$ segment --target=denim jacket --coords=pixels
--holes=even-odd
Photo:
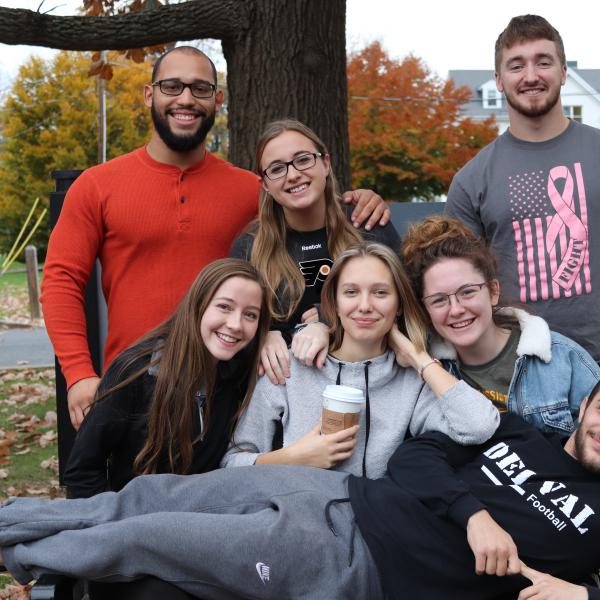
[[[579,405],[600,378],[600,368],[588,352],[571,339],[551,330],[543,319],[516,308],[503,308],[501,313],[515,317],[518,321],[521,333],[517,349],[517,359],[508,392],[508,410],[518,414],[538,429],[549,432],[571,433],[577,423]],[[445,368],[459,379],[460,374],[456,351],[449,342],[434,334],[431,340],[430,351],[433,356],[441,360]]]

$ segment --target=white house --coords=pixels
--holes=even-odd
[[[600,128],[600,69],[577,69],[577,61],[567,61],[567,80],[561,91],[562,104],[566,115],[575,120],[595,127]],[[457,87],[466,86],[471,89],[471,100],[465,105],[464,115],[476,121],[485,119],[494,114],[501,134],[508,128],[509,123],[504,95],[497,92],[493,70],[450,70],[449,75]]]

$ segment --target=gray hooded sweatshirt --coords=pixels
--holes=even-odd
[[[366,408],[361,411],[357,444],[351,458],[336,465],[335,469],[375,479],[384,475],[389,457],[409,433],[414,436],[426,431],[440,431],[459,444],[470,445],[483,443],[494,433],[500,421],[498,411],[488,399],[462,381],[458,382],[441,397],[437,397],[428,385],[422,382],[414,369],[400,367],[396,362],[394,353],[388,350],[385,354],[369,360],[351,363],[340,361],[329,354],[322,369],[306,366],[291,356],[290,376],[284,385],[273,385],[266,375],[259,380],[248,408],[241,418],[234,433],[233,440],[220,465],[227,467],[253,465],[259,455],[270,451],[278,422],[283,425],[283,446],[288,446],[303,437],[320,421],[322,409],[322,392],[328,384],[339,384],[360,388],[366,396]]]

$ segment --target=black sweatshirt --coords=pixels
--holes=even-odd
[[[280,330],[288,345],[291,341],[294,327],[301,322],[302,314],[311,307],[319,305],[322,286],[333,263],[328,249],[326,227],[313,231],[298,231],[288,228],[287,233],[286,248],[293,261],[304,276],[305,282],[305,291],[294,313],[287,322],[272,320],[271,330]],[[357,229],[364,240],[379,242],[389,247],[399,255],[401,246],[401,239],[391,222],[382,227],[377,224],[370,232],[362,228]],[[234,243],[229,256],[246,260],[250,259],[253,244],[258,225],[255,223],[248,232],[241,235]],[[278,291],[279,309],[284,313],[288,307],[281,302],[282,294]],[[348,218],[353,207],[344,206]]]
[[[118,491],[137,475],[132,468],[135,458],[144,445],[147,435],[148,410],[156,381],[156,377],[147,372],[122,389],[93,404],[79,430],[67,464],[64,480],[69,498],[89,497],[108,490]],[[242,368],[243,359],[235,359],[219,364],[208,432],[205,437],[194,444],[190,474],[202,473],[218,468],[229,442],[233,419],[245,395],[247,383],[247,377]],[[101,384],[101,389],[106,389],[141,367],[143,363],[138,361],[121,374],[122,366],[128,355],[126,350],[111,364]],[[200,422],[199,411],[194,411],[193,439],[200,433]],[[170,473],[166,452],[159,464],[158,473]]]
[[[475,574],[473,556],[466,539],[466,524],[471,515],[484,508],[512,536],[522,560],[532,568],[572,582],[583,581],[600,567],[600,476],[587,471],[562,448],[562,440],[556,435],[546,436],[513,414],[502,415],[501,426],[491,439],[481,446],[459,446],[442,433],[429,433],[403,443],[389,460],[387,478],[374,480],[351,477],[349,485],[351,502],[361,531],[378,567],[386,596],[390,598],[475,600],[513,598],[530,582],[521,576],[499,577]],[[600,600],[600,589],[589,588],[590,599]]]

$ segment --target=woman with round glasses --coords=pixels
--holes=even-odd
[[[383,243],[399,253],[401,241],[393,225],[377,226],[371,231],[357,230],[349,221],[349,216],[341,205],[328,151],[321,139],[310,128],[295,120],[290,119],[272,122],[266,128],[257,144],[256,167],[262,185],[258,221],[235,242],[230,255],[249,260],[263,275],[276,297],[272,327],[261,353],[262,367],[273,383],[284,383],[289,373],[289,345],[296,326],[317,320],[321,289],[335,258],[348,246],[363,238]],[[310,325],[299,335],[294,336],[292,351],[297,358],[311,363],[316,354],[316,365],[322,367],[326,356],[329,339],[326,326],[317,322]]]
[[[430,354],[442,360],[448,370],[485,394],[500,410],[518,413],[538,428],[549,431],[569,432],[573,430],[579,405],[600,378],[600,368],[586,351],[571,339],[550,330],[544,320],[521,309],[508,306],[501,301],[495,258],[485,242],[458,220],[435,215],[409,228],[403,244],[403,259],[417,296],[421,298],[435,332],[431,340]]]

